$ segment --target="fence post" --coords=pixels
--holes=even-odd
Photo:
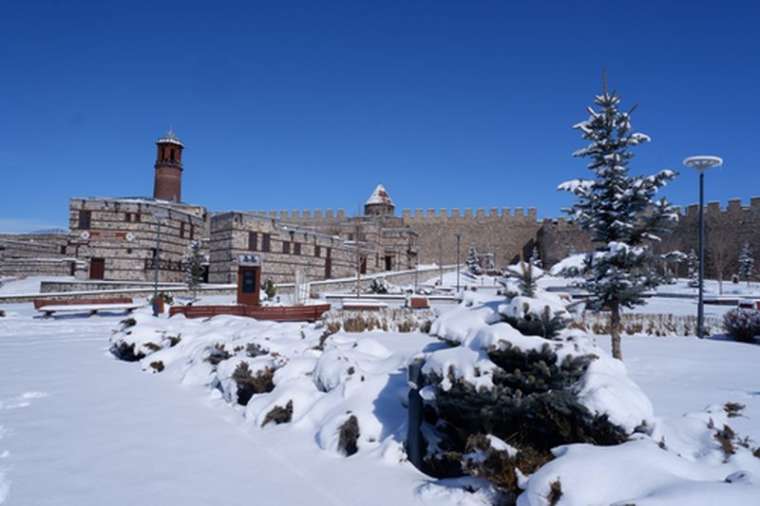
[[[409,461],[418,469],[424,472],[423,465],[423,445],[421,429],[422,421],[423,401],[419,391],[422,386],[422,368],[424,364],[424,359],[420,358],[416,358],[408,365],[408,383],[409,387],[408,402],[408,429],[406,443],[406,450]]]

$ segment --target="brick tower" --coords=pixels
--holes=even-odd
[[[182,153],[184,146],[171,129],[165,135],[156,141],[157,149],[157,156],[155,164],[154,195],[155,199],[179,202],[181,201]]]

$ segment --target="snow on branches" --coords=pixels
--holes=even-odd
[[[650,247],[678,216],[676,209],[664,198],[656,199],[657,192],[678,175],[673,170],[663,170],[651,176],[634,176],[629,174],[629,162],[634,157],[631,148],[651,140],[649,136],[631,130],[631,111],[619,111],[620,99],[614,92],[605,91],[594,100],[597,108],[588,107],[589,118],[575,125],[589,145],[575,152],[574,156],[589,159],[588,169],[595,175],[592,179],[576,179],[560,184],[558,189],[574,194],[579,200],[566,212],[581,228],[590,232],[593,240],[598,246],[595,254],[588,256],[584,286],[592,295],[589,301],[591,309],[608,310],[619,318],[620,308],[643,304],[642,293],[660,283]],[[613,330],[613,355],[618,358],[622,357],[619,347],[619,337]]]

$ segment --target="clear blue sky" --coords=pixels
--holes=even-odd
[[[570,126],[586,117],[584,110],[599,90],[601,69],[607,67],[610,82],[628,105],[639,104],[633,126],[652,136],[653,142],[640,148],[632,166],[635,173],[678,167],[686,155],[712,153],[725,157],[726,167],[708,175],[707,200],[746,199],[760,193],[760,169],[757,160],[760,137],[760,38],[757,34],[759,2],[543,2],[539,1],[227,2],[41,2],[29,1],[3,2],[0,12],[0,167],[1,175],[0,232],[65,225],[70,196],[149,195],[152,191],[154,140],[171,125],[186,144],[183,199],[217,210],[343,208],[354,213],[378,182],[384,183],[399,208],[537,207],[541,216],[557,216],[572,198],[555,190],[560,181],[586,175],[585,163],[569,155],[584,143]],[[696,201],[696,176],[684,170],[666,194],[679,205]]]

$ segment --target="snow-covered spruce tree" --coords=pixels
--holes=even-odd
[[[201,250],[201,246],[199,241],[195,241],[190,244],[185,260],[186,278],[187,285],[192,293],[194,301],[197,297],[197,293],[201,283],[203,282],[205,258]]]
[[[479,261],[478,253],[474,246],[471,246],[468,251],[468,254],[465,262],[468,272],[473,275],[478,275],[482,273],[482,270]]]
[[[693,248],[688,254],[687,261],[687,274],[689,281],[690,286],[698,286],[699,268],[699,259]]]
[[[753,272],[754,264],[754,260],[751,248],[748,242],[745,242],[740,252],[738,261],[739,267],[738,272],[740,279],[745,280],[748,287]]]
[[[567,181],[558,187],[579,197],[577,203],[566,212],[582,229],[590,231],[597,253],[588,255],[582,286],[590,292],[589,308],[610,311],[612,353],[615,358],[622,359],[621,340],[621,310],[643,303],[642,293],[657,286],[660,281],[652,256],[651,242],[659,240],[658,234],[665,230],[668,222],[677,220],[677,211],[664,199],[655,200],[656,192],[677,176],[674,171],[664,170],[652,176],[634,176],[629,174],[629,163],[633,157],[631,148],[650,140],[649,136],[631,130],[630,113],[619,110],[620,99],[615,92],[608,92],[605,85],[603,93],[595,98],[597,108],[588,107],[589,118],[575,125],[589,145],[575,152],[573,156],[591,159],[588,166],[595,178]]]
[[[537,267],[541,268],[542,266],[542,262],[537,245],[534,245],[533,249],[532,250],[530,260],[531,264]]]

